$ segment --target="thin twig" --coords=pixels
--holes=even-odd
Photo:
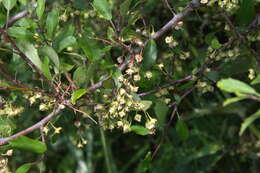
[[[151,36],[151,39],[157,39],[162,36],[162,35],[173,27],[177,26],[179,21],[184,20],[182,19],[192,11],[197,8],[201,5],[199,1],[200,0],[193,0],[189,3],[188,7],[181,12],[177,14],[165,25],[158,31]]]
[[[55,116],[59,114],[62,110],[63,107],[61,106],[59,106],[52,111],[54,112],[52,112],[40,121],[37,123],[28,128],[17,133],[11,136],[3,138],[0,138],[0,146],[4,145],[5,144],[9,141],[14,139],[20,136],[23,136],[28,134],[32,132],[37,129],[40,129],[42,127],[48,122]]]

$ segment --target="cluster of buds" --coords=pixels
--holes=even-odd
[[[197,84],[196,85],[197,89],[198,89],[202,92],[200,93],[212,92],[214,89],[214,87],[209,84],[208,83],[204,81],[198,80]]]
[[[24,111],[24,107],[20,106],[14,106],[10,103],[5,103],[3,107],[0,111],[0,115],[15,116],[23,112]]]

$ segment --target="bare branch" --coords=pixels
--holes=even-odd
[[[192,11],[197,8],[201,5],[199,1],[200,0],[192,0],[189,4],[187,8],[181,12],[177,14],[165,25],[158,31],[151,36],[151,39],[157,39],[162,36],[165,32],[169,30],[173,27],[177,26],[178,22],[182,20],[184,20],[182,19]]]
[[[1,146],[5,144],[9,141],[14,139],[20,136],[23,136],[28,134],[37,129],[39,129],[44,126],[47,122],[49,122],[52,118],[60,113],[62,109],[62,106],[58,106],[58,108],[56,108],[48,115],[40,121],[37,123],[28,128],[17,133],[11,136],[3,138],[0,138],[0,146]]]

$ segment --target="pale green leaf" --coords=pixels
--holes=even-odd
[[[249,84],[254,85],[255,85],[260,83],[260,75],[256,75],[258,76]]]
[[[85,89],[79,89],[77,90],[72,93],[71,100],[72,104],[75,104],[77,100],[83,96],[83,95],[87,93],[87,90]]]
[[[47,0],[37,0],[37,4],[36,13],[38,18],[41,19],[42,16],[44,12],[45,8],[45,1]]]
[[[240,97],[235,97],[227,99],[223,102],[223,106],[227,106],[228,105],[239,101],[245,99],[249,97],[243,96],[238,96]]]
[[[131,130],[137,134],[140,135],[144,135],[142,136],[148,135],[150,131],[148,131],[150,130],[142,126],[138,125],[133,125],[132,127],[131,125]]]
[[[149,69],[156,63],[157,55],[157,49],[156,42],[153,40],[149,40],[146,44],[144,50],[144,54],[143,65],[144,69]]]
[[[258,111],[251,115],[243,121],[243,122],[240,129],[239,134],[241,136],[247,128],[248,127],[257,119],[260,118],[260,108]]]
[[[132,1],[133,0],[125,0],[120,6],[120,11],[121,15],[126,15],[128,13],[130,5],[131,5]]]
[[[212,48],[217,49],[221,48],[222,45],[221,45],[217,39],[213,39],[211,42],[211,44]]]
[[[111,20],[112,18],[112,7],[108,2],[107,0],[94,0],[93,5],[93,6],[101,16],[108,20]]]
[[[3,0],[2,2],[5,8],[10,11],[16,4],[17,0]]]
[[[255,91],[256,90],[247,84],[241,81],[235,79],[229,78],[225,79],[221,79],[223,80],[218,81],[217,86],[221,89],[227,92],[234,93],[250,94],[255,95],[260,95]]]

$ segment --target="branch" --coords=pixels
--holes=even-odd
[[[56,108],[48,115],[40,121],[32,126],[13,135],[8,137],[2,138],[0,138],[0,146],[1,146],[5,144],[9,141],[14,139],[20,136],[23,136],[28,134],[37,129],[40,129],[42,127],[48,122],[55,116],[59,114],[63,108],[61,107],[63,106],[58,106],[58,108]]]
[[[165,32],[169,30],[173,27],[177,26],[178,22],[182,20],[184,20],[182,19],[192,11],[199,7],[201,5],[199,1],[200,0],[192,0],[188,5],[188,7],[186,9],[179,13],[175,15],[174,16],[171,20],[158,31],[151,36],[151,39],[157,39],[162,36]]]

